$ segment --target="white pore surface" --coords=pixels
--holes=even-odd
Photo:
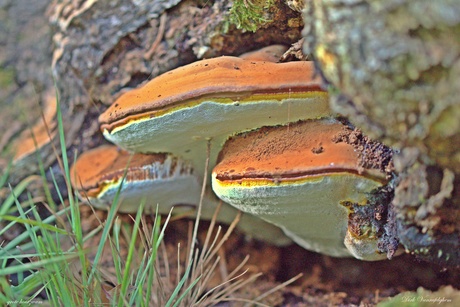
[[[330,116],[328,97],[324,95],[313,95],[308,98],[288,98],[280,100],[276,99],[241,103],[237,101],[225,103],[214,101],[210,98],[196,106],[185,108],[158,117],[140,120],[110,132],[104,130],[104,135],[107,139],[125,149],[131,151],[147,153],[163,152],[170,153],[192,163],[195,175],[201,183],[204,174],[208,140],[211,146],[209,169],[209,175],[216,163],[217,156],[228,137],[244,131],[248,131],[265,126],[282,125],[304,119],[312,119]],[[198,195],[196,189],[196,185],[187,179],[186,182],[167,183],[154,190],[162,191],[163,197],[156,199],[152,198],[152,204],[163,203],[165,208],[169,208],[173,204],[178,202],[197,204]],[[280,236],[280,230],[253,216],[245,215],[237,226],[247,231],[257,238],[261,238],[281,245],[290,242],[285,236]],[[228,223],[237,211],[229,206],[225,206],[226,213],[221,213],[221,217]],[[216,199],[211,195],[208,202],[203,205],[204,211],[214,212]],[[142,194],[135,192],[133,206],[139,203],[135,196]],[[209,185],[211,176],[207,176]]]
[[[343,201],[348,201],[365,205],[368,193],[380,185],[380,183],[352,174],[340,173],[328,176],[319,176],[312,180],[288,184],[250,186],[236,185],[221,185],[215,177],[212,181],[213,189],[218,197],[243,211],[259,217],[282,228],[286,234],[298,244],[309,250],[333,256],[341,257],[352,255],[344,244],[344,240],[347,230],[348,216],[347,209],[339,203]]]
[[[202,176],[206,158],[207,141],[211,139],[210,172],[215,165],[217,156],[222,146],[229,136],[245,131],[251,130],[265,126],[281,125],[304,119],[311,119],[325,117],[330,115],[327,95],[320,95],[310,98],[289,98],[281,100],[271,100],[241,103],[237,101],[230,103],[215,102],[211,100],[203,102],[197,106],[186,108],[151,119],[141,120],[128,125],[123,129],[115,129],[111,132],[104,131],[104,137],[123,148],[131,151],[148,153],[159,152],[167,152],[191,161],[194,167],[195,175]]]
[[[155,213],[158,207],[159,214],[167,215],[174,206],[173,215],[184,214],[191,218],[196,217],[197,210],[200,199],[201,188],[202,182],[198,180],[195,176],[189,174],[182,176],[177,176],[173,179],[162,179],[125,182],[120,192],[120,200],[123,204],[118,211],[125,212],[136,212],[141,202],[145,202],[145,212],[150,212]],[[285,245],[291,242],[279,228],[265,221],[251,215],[243,214],[237,227],[249,235],[257,239],[266,241],[278,245]],[[201,219],[206,220],[211,220],[220,201],[214,194],[209,191],[204,197],[201,215]],[[113,204],[114,198],[119,188],[119,184],[114,184],[104,191],[98,199],[92,199],[91,203],[99,207],[106,209],[109,205]],[[238,213],[237,209],[227,204],[223,203],[217,217],[217,221],[228,225],[232,222]]]

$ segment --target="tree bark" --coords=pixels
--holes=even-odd
[[[396,148],[395,163],[399,176],[394,182],[397,186],[394,203],[397,214],[399,237],[407,249],[425,259],[443,264],[460,265],[460,128],[460,5],[458,1],[444,0],[435,1],[389,0],[315,0],[307,2],[304,18],[305,22],[305,50],[313,54],[325,78],[330,84],[333,109],[346,117],[366,133]]]
[[[276,0],[267,12],[266,20],[255,33],[239,30],[229,23],[229,12],[234,2],[226,0],[209,1],[191,0],[182,1],[178,0],[161,1],[157,0],[121,0],[51,1],[41,0],[40,11],[34,11],[32,15],[42,24],[38,33],[33,23],[24,24],[31,35],[31,42],[23,48],[19,42],[13,43],[10,55],[30,58],[28,69],[10,67],[13,71],[27,80],[37,78],[38,96],[46,90],[53,91],[53,77],[57,88],[62,113],[67,146],[71,162],[75,151],[82,152],[104,142],[97,123],[97,116],[122,93],[162,73],[201,58],[238,54],[267,45],[278,43],[289,45],[301,37],[302,20],[299,13],[292,10],[281,0]],[[26,161],[27,168],[17,166],[12,172],[17,180],[38,169],[32,162]],[[46,167],[55,161],[55,155],[49,146],[41,151]],[[9,1],[10,6],[5,6],[5,12],[11,15],[20,14],[11,9],[16,5],[27,6],[28,1]],[[35,59],[39,59],[40,69],[34,70]],[[32,116],[36,121],[40,116],[40,108]],[[12,32],[8,37],[18,38],[17,33]],[[54,138],[55,147],[59,148],[57,138]],[[8,62],[15,63],[16,59],[10,58]],[[17,131],[24,130],[25,126],[18,127]],[[29,118],[29,124],[35,121]],[[49,68],[51,63],[52,77]]]

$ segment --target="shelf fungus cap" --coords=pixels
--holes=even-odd
[[[283,55],[288,49],[285,45],[272,45],[265,47],[258,50],[245,53],[239,56],[239,58],[246,60],[255,61],[262,61],[275,62],[273,63],[279,62],[279,61]]]
[[[218,197],[241,210],[252,214],[281,227],[290,238],[306,249],[337,257],[352,256],[354,245],[362,242],[351,242],[351,248],[344,243],[347,232],[349,212],[342,202],[350,202],[366,207],[370,193],[385,184],[385,176],[376,170],[363,169],[358,166],[358,155],[351,146],[343,142],[337,142],[335,136],[342,131],[343,125],[334,119],[303,121],[285,126],[264,127],[254,131],[240,134],[229,139],[219,155],[218,163],[213,171],[212,178],[213,189]],[[367,260],[384,259],[386,255],[379,255],[378,250],[367,250],[360,259]]]
[[[216,58],[198,61],[172,70],[157,77],[141,87],[125,93],[110,106],[99,118],[102,130],[110,132],[118,130],[142,120],[152,120],[168,113],[173,113],[185,108],[192,108],[206,101],[216,99],[219,104],[226,105],[232,102],[249,103],[256,99],[256,97],[282,93],[294,96],[299,93],[318,91],[324,93],[320,86],[320,80],[313,77],[314,69],[312,62],[299,62],[277,63],[266,61],[254,61],[228,56],[224,56]]]
[[[37,158],[33,155],[37,151],[41,151],[45,146],[49,146],[51,149],[51,141],[55,138],[57,131],[56,132],[57,124],[56,118],[57,109],[56,98],[50,94],[47,94],[45,98],[45,103],[43,109],[43,115],[31,128],[24,131],[14,143],[14,147],[15,151],[13,159],[13,163],[16,165],[21,164],[21,165],[34,164],[31,159],[35,160]]]
[[[314,77],[314,65],[310,62],[275,63],[264,61],[253,61],[232,57],[225,56],[217,58],[199,61],[173,70],[155,78],[143,86],[126,93],[117,99],[99,118],[101,129],[108,140],[127,150],[146,153],[155,152],[171,152],[193,162],[197,175],[203,170],[206,153],[206,142],[212,141],[210,160],[212,166],[222,145],[228,137],[238,132],[251,130],[264,126],[284,124],[302,119],[319,118],[330,116],[329,106],[327,93],[320,88],[320,80]]]
[[[145,201],[145,211],[155,213],[157,206],[159,214],[168,214],[174,205],[173,215],[179,214],[188,217],[194,217],[200,199],[202,182],[194,176],[191,164],[170,154],[131,154],[114,146],[105,145],[83,153],[72,167],[71,172],[71,182],[81,198],[88,201],[97,208],[106,209],[114,203],[116,193],[120,190],[120,212],[133,213],[137,212],[140,202]],[[280,229],[264,221],[244,213],[237,227],[256,238],[280,245],[290,244],[291,240],[284,235]],[[220,201],[213,194],[209,193],[204,197],[201,218],[207,220],[211,219]],[[238,213],[236,209],[224,203],[216,220],[229,225]]]
[[[166,154],[152,154],[148,155],[138,154],[131,154],[114,146],[102,146],[86,152],[81,155],[71,169],[71,179],[73,187],[76,188],[82,198],[87,199],[96,207],[106,208],[111,205],[123,179],[123,189],[121,195],[123,205],[119,209],[123,212],[136,212],[138,206],[146,195],[150,197],[149,201],[152,205],[154,213],[156,204],[160,204],[163,213],[168,213],[173,205],[182,204],[186,205],[190,194],[199,188],[199,184],[193,174],[191,165],[172,155]]]

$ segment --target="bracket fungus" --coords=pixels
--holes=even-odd
[[[56,134],[57,123],[55,119],[57,108],[55,97],[47,97],[43,111],[43,117],[31,128],[23,132],[15,143],[15,153],[13,159],[14,164],[32,164],[22,162],[41,148],[49,144]]]
[[[227,141],[219,156],[218,163],[212,172],[212,188],[220,198],[241,210],[255,215],[280,227],[297,243],[307,249],[334,256],[354,256],[359,259],[370,260],[384,259],[386,255],[379,253],[377,246],[377,236],[365,236],[358,238],[348,230],[349,210],[344,204],[349,202],[362,206],[368,205],[369,194],[386,183],[384,175],[378,171],[367,169],[360,170],[358,166],[358,155],[349,144],[334,141],[334,136],[342,131],[343,125],[334,119],[304,121],[285,126],[265,127],[233,137]]]
[[[158,207],[158,214],[168,214],[172,207],[176,207],[172,213],[191,217],[195,216],[201,193],[201,182],[193,173],[193,168],[190,163],[170,154],[131,154],[114,146],[105,145],[83,153],[72,167],[71,172],[71,181],[81,197],[96,207],[106,209],[114,203],[115,195],[119,192],[121,205],[118,211],[131,213],[136,212],[139,205],[142,201],[146,201],[146,212],[155,212]],[[291,242],[278,228],[250,215],[245,214],[241,217],[238,227],[255,238],[263,240],[279,245],[285,245]],[[214,195],[209,194],[204,196],[201,217],[206,220],[211,219],[219,203]],[[225,204],[220,209],[217,221],[230,224],[237,215],[238,210]],[[259,231],[264,228],[264,232]]]
[[[292,239],[305,248],[334,256],[352,256],[370,261],[386,257],[376,252],[377,236],[357,234],[348,230],[349,217],[353,212],[347,204],[352,203],[356,206],[368,206],[370,194],[386,183],[385,176],[377,171],[359,166],[358,155],[351,145],[331,139],[344,126],[331,115],[327,93],[321,89],[321,81],[314,76],[314,65],[310,62],[273,63],[272,53],[280,49],[274,49],[261,56],[269,61],[259,61],[258,54],[248,54],[245,59],[225,56],[196,62],[171,71],[155,78],[143,86],[121,95],[99,118],[104,137],[133,154],[121,189],[122,199],[121,211],[134,212],[141,198],[147,198],[151,208],[158,203],[162,214],[168,212],[171,206],[180,204],[195,205],[199,202],[200,184],[203,180],[207,155],[209,147],[209,170],[214,170],[210,180],[218,197],[245,212],[239,226],[258,237],[280,244],[287,244],[287,238],[282,236],[279,227]],[[109,203],[119,186],[130,154],[110,147],[101,150],[111,152],[94,158],[87,158],[94,153],[82,154],[75,167],[74,185],[95,204]],[[204,219],[211,214],[219,200],[208,190],[203,203]],[[222,214],[224,223],[230,221],[238,210],[224,204]],[[348,231],[353,240],[345,241]]]
[[[288,49],[286,46],[282,45],[271,45],[260,49],[245,53],[239,56],[240,59],[252,61],[264,61],[276,63],[279,62],[283,55]]]
[[[191,164],[171,155],[165,154],[153,154],[149,155],[137,154],[131,154],[116,147],[105,145],[82,154],[71,169],[71,178],[72,184],[82,196],[89,199],[94,206],[102,208],[112,203],[119,186],[125,175],[124,185],[131,188],[125,188],[121,197],[129,199],[128,203],[124,202],[120,212],[135,212],[143,197],[149,192],[155,195],[154,202],[165,204],[163,213],[167,213],[174,204],[186,204],[190,194],[199,188],[199,184],[192,174]]]
[[[12,160],[14,169],[9,178],[14,182],[38,170],[37,157],[39,153],[45,167],[51,164],[54,158],[52,142],[56,140],[57,136],[57,123],[56,119],[57,107],[56,99],[54,91],[45,93],[43,101],[43,111],[42,115],[36,123],[22,132],[17,139],[14,140],[12,147],[14,153]]]
[[[193,162],[197,175],[202,175],[206,153],[207,141],[211,140],[211,150],[210,159],[212,167],[223,144],[228,137],[238,132],[251,130],[266,125],[277,125],[304,119],[330,116],[327,93],[320,88],[320,80],[313,77],[314,67],[311,62],[299,62],[279,63],[251,61],[233,57],[222,56],[218,58],[203,60],[178,68],[155,78],[144,86],[126,93],[114,102],[99,118],[104,135],[108,140],[129,151],[148,153],[153,152],[171,152]]]

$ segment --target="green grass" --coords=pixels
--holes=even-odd
[[[189,238],[185,263],[178,260],[175,265],[171,264],[163,239],[171,214],[161,224],[162,218],[156,214],[151,223],[142,215],[144,203],[140,204],[138,212],[131,223],[123,222],[117,215],[118,193],[104,220],[89,233],[84,233],[80,213],[81,204],[70,184],[69,162],[66,154],[64,130],[58,101],[57,116],[61,156],[55,151],[66,182],[65,186],[67,197],[63,196],[55,178],[55,174],[51,173],[52,182],[47,182],[43,165],[37,152],[37,156],[41,176],[31,175],[12,187],[8,185],[9,166],[0,177],[0,188],[9,188],[9,194],[0,204],[0,238],[18,228],[23,232],[7,242],[0,242],[0,306],[11,305],[21,305],[25,302],[55,306],[92,306],[104,304],[114,306],[211,306],[224,301],[239,301],[251,305],[266,306],[259,302],[269,293],[250,300],[237,298],[236,292],[255,281],[259,274],[247,275],[243,268],[247,259],[225,277],[221,285],[209,289],[209,282],[226,264],[219,256],[219,251],[238,222],[239,216],[224,234],[213,218],[201,249],[196,248],[199,219],[199,213],[195,222],[193,232]],[[42,182],[45,196],[44,205],[50,213],[45,219],[38,213],[36,201],[27,191],[28,186],[37,180]],[[107,272],[101,261],[106,250],[109,250],[114,272]],[[59,207],[51,197],[49,184],[54,185],[60,203]],[[86,247],[86,242],[99,237],[97,246]],[[177,249],[177,259],[181,259],[180,255],[185,249],[179,245]],[[9,281],[13,273],[18,277],[13,286]],[[42,291],[46,293],[47,301],[43,302],[39,295]]]

